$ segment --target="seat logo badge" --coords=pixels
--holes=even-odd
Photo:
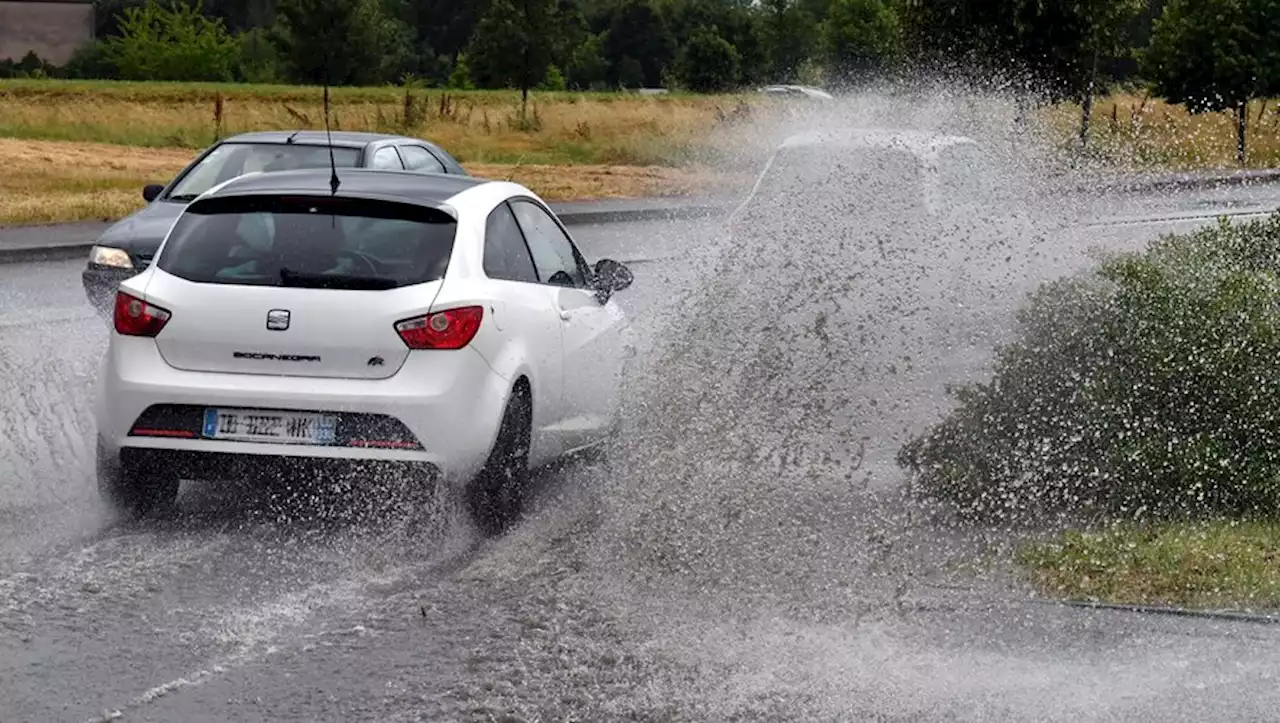
[[[379,356],[374,356],[368,360],[367,365],[371,367],[378,367],[384,365],[384,359]]]
[[[267,312],[266,328],[269,330],[276,330],[280,331],[287,330],[290,324],[290,311],[281,309],[274,309]]]

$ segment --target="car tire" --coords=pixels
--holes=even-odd
[[[97,481],[100,497],[116,512],[135,517],[143,517],[175,503],[179,491],[180,481],[177,475],[150,465],[133,462],[123,462],[118,456],[106,454],[99,442],[97,453]]]
[[[467,502],[473,519],[485,536],[497,536],[508,530],[516,522],[521,512],[530,477],[529,461],[532,421],[532,405],[529,393],[525,387],[517,387],[506,407],[497,437],[489,457],[481,471],[469,485],[467,491]]]

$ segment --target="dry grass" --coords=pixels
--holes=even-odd
[[[713,160],[740,146],[743,139],[725,131],[717,113],[730,113],[744,99],[733,97],[678,95],[656,97],[618,94],[535,93],[528,114],[521,118],[518,94],[506,92],[467,92],[378,88],[334,90],[331,119],[336,129],[403,133],[428,138],[447,148],[465,163],[503,163],[677,166]],[[42,81],[0,81],[0,137],[96,142],[135,146],[203,148],[217,136],[252,130],[324,127],[320,89],[270,86],[218,86],[177,84],[85,83]]]
[[[140,190],[146,183],[167,181],[193,158],[192,150],[179,148],[143,148],[93,143],[0,139],[0,167],[7,169],[0,177],[0,224],[23,224],[119,218],[143,206]],[[727,184],[740,180],[693,168],[641,167],[589,165],[577,166],[486,164],[467,164],[468,171],[483,177],[512,178],[550,200],[573,200],[598,198],[697,195],[728,188]]]
[[[1090,136],[1091,156],[1107,163],[1131,168],[1188,170],[1240,168],[1236,155],[1236,130],[1234,113],[1208,113],[1192,115],[1183,108],[1146,96],[1119,94],[1097,102]],[[1247,166],[1254,168],[1280,167],[1280,101],[1256,101],[1249,109]],[[1046,111],[1066,144],[1075,144],[1080,114],[1078,105],[1065,104]]]

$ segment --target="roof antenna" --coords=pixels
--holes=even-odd
[[[336,195],[340,182],[336,171],[330,127],[329,112],[330,96],[327,72],[326,72],[323,101],[326,136],[331,170],[331,176],[329,184],[331,189],[331,195]]]

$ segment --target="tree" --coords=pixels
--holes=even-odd
[[[1257,29],[1251,27],[1249,10],[1242,0],[1171,0],[1154,26],[1151,45],[1142,56],[1144,72],[1152,80],[1155,92],[1170,102],[1184,105],[1193,113],[1233,110],[1236,116],[1238,161],[1242,164],[1246,162],[1247,103],[1274,82],[1260,76],[1264,70],[1259,45],[1262,39]]]
[[[447,83],[448,87],[452,89],[466,90],[474,88],[470,65],[466,53],[459,53],[457,57],[452,71],[449,76]]]
[[[372,83],[376,78],[383,59],[385,16],[375,0],[279,0],[277,8],[278,22],[277,30],[273,37],[295,81],[312,84],[353,85]]]
[[[821,28],[822,45],[830,68],[842,82],[851,83],[856,78],[879,73],[899,54],[901,30],[896,10],[882,0],[832,0],[828,14]]]
[[[727,91],[737,85],[739,74],[740,58],[736,49],[713,29],[703,27],[694,31],[680,53],[677,63],[677,73],[681,83],[692,91],[707,93]]]
[[[768,53],[763,34],[762,16],[749,0],[679,0],[673,5],[667,6],[667,23],[680,49],[686,47],[697,30],[704,27],[712,30],[734,47],[739,56],[739,80],[752,83],[760,81],[768,72]]]
[[[1100,64],[1121,54],[1130,21],[1137,15],[1140,0],[1022,0],[1017,22],[1019,53],[1025,64],[1035,72],[1054,98],[1070,97],[1081,102],[1082,112],[1079,135],[1082,146],[1086,144],[1093,103],[1096,94]]]
[[[772,80],[779,82],[793,80],[803,65],[810,57],[817,35],[817,19],[804,7],[793,0],[763,0],[762,9],[765,15],[765,34],[769,57],[769,67]]]
[[[640,66],[640,86],[657,87],[662,84],[664,70],[674,60],[677,50],[676,42],[664,19],[647,0],[627,0],[616,8],[611,16],[609,29],[604,39],[604,54],[611,67],[611,85],[633,87],[630,82],[636,80],[633,73],[635,62]]]
[[[1017,32],[1015,21],[1021,0],[921,0],[903,4],[904,44],[917,62],[953,72],[958,71],[975,80],[999,80],[998,75],[1008,71],[1011,61],[1016,58]]]
[[[120,35],[108,38],[103,45],[104,59],[115,68],[118,77],[129,80],[166,81],[231,81],[237,65],[240,51],[239,42],[228,33],[220,20],[211,20],[201,13],[199,4],[191,5],[175,2],[165,8],[153,0],[149,0],[144,6],[126,8],[119,20]]]
[[[488,10],[477,24],[471,42],[468,56],[473,76],[481,86],[490,88],[514,86],[520,89],[522,98],[522,118],[527,108],[529,90],[539,85],[545,78],[557,40],[553,0],[492,0]]]
[[[567,67],[567,80],[569,87],[579,90],[597,89],[607,87],[610,68],[603,55],[603,34],[594,34],[587,37],[573,52]]]

